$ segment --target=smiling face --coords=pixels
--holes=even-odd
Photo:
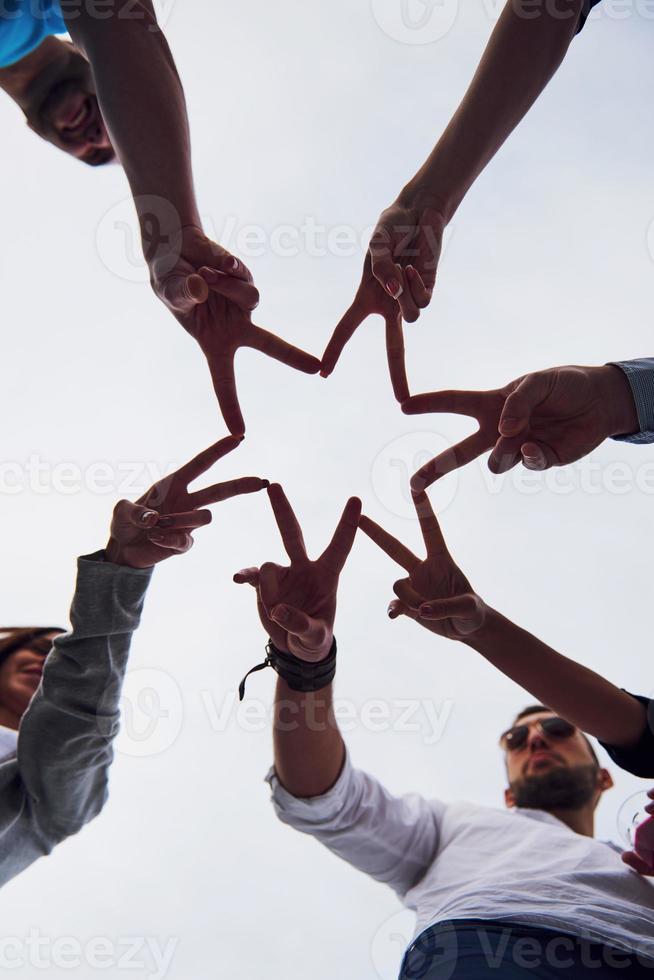
[[[100,110],[93,78],[89,63],[73,44],[50,38],[46,50],[53,55],[39,65],[39,70],[25,88],[20,101],[30,128],[44,139],[65,152],[91,166],[98,166],[116,159]]]
[[[604,791],[612,786],[610,774],[601,768],[587,739],[582,732],[570,725],[567,733],[562,725],[558,733],[548,733],[542,726],[542,722],[557,718],[553,712],[543,709],[516,720],[516,726],[524,726],[529,730],[523,743],[512,749],[504,742],[509,786],[505,796],[507,806],[547,810],[571,810],[591,806],[594,810]]]
[[[0,665],[0,715],[7,727],[16,727],[38,687],[41,679],[45,660],[52,647],[52,641],[58,632],[51,632],[35,639],[28,644],[13,651]]]

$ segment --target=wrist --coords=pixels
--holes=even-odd
[[[640,431],[640,427],[636,405],[632,389],[628,379],[624,372],[618,367],[614,365],[607,365],[592,369],[596,376],[597,383],[606,420],[607,437],[630,435]]]
[[[459,640],[483,656],[493,638],[497,635],[497,631],[500,624],[503,619],[502,615],[493,608],[484,603],[485,614],[481,626],[473,633],[461,636]]]
[[[444,194],[437,181],[430,181],[424,174],[419,174],[403,187],[397,199],[397,204],[408,210],[423,211],[428,210],[436,213],[440,218],[444,227],[448,224],[456,209],[448,194]]]

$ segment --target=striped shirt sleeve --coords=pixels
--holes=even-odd
[[[614,437],[619,441],[637,444],[646,444],[654,442],[654,358],[642,358],[634,360],[612,363],[625,373],[632,390],[637,410],[640,428],[639,432],[631,435]]]

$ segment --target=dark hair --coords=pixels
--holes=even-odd
[[[556,714],[552,709],[541,704],[533,704],[522,710],[517,716],[514,723],[518,722],[527,717],[534,714],[546,712]],[[582,736],[586,743],[595,764],[600,768],[600,762],[596,752],[589,738],[585,733],[581,732]]]
[[[6,627],[0,628],[0,665],[16,651],[23,648],[34,649],[37,653],[48,654],[42,639],[51,633],[62,633],[66,631],[60,627],[51,626],[47,627]]]

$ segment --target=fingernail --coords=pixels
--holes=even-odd
[[[237,259],[233,257],[232,258],[232,271],[236,271],[239,267],[239,263]]]
[[[519,420],[516,418],[504,418],[501,422],[501,428],[508,427],[513,427],[518,424]]]
[[[422,615],[426,615],[433,614],[435,608],[431,605],[424,605],[420,607],[420,612]]]
[[[153,533],[149,535],[149,540],[154,543],[164,543],[165,539],[164,535],[157,533]]]
[[[143,524],[147,523],[154,518],[157,517],[157,512],[149,510],[145,512],[141,515],[140,520]]]
[[[408,273],[409,277],[414,277],[416,273],[415,269],[412,265],[408,265],[405,269],[406,275]]]
[[[403,290],[402,286],[397,279],[390,279],[386,285],[387,290],[392,297],[397,300],[402,294]]]
[[[170,517],[163,517],[158,521],[158,526],[162,528],[170,527],[173,523],[173,519]]]
[[[281,606],[275,608],[274,614],[274,618],[279,622],[285,623],[288,619],[288,612],[286,608]]]

